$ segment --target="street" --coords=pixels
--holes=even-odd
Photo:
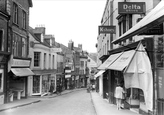
[[[94,115],[96,114],[95,111],[91,98],[90,93],[87,93],[86,90],[80,90],[75,92],[63,95],[53,98],[45,99],[47,100],[42,100],[41,102],[25,106],[0,112],[1,115]]]

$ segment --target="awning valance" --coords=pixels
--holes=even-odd
[[[119,57],[118,57],[116,61],[110,65],[107,69],[115,70],[122,71],[130,62],[133,56],[134,56],[135,50],[130,50],[125,52]]]
[[[114,54],[108,57],[108,59],[102,64],[97,68],[103,70],[107,69],[107,67],[113,63],[123,52],[115,54]]]
[[[101,70],[96,74],[93,76],[96,78],[101,75],[105,72],[105,70]]]
[[[11,70],[13,73],[14,74],[17,76],[30,76],[35,74],[29,69],[31,68],[11,68]]]
[[[121,41],[127,39],[131,37],[142,33],[142,32],[154,27],[155,26],[159,25],[164,22],[164,0],[163,0],[150,12],[141,20],[134,26],[130,29],[117,39],[111,42],[115,44],[116,44]]]

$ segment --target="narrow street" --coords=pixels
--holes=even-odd
[[[25,106],[17,108],[4,111],[0,113],[2,115],[94,115],[96,114],[95,111],[91,98],[90,93],[87,93],[86,90],[81,90],[72,93],[59,96],[54,98],[50,98],[46,100],[44,100],[38,103]]]

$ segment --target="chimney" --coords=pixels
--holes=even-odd
[[[68,48],[72,50],[73,50],[74,44],[74,43],[71,39],[68,44]]]
[[[78,49],[79,47],[82,51],[82,44],[78,44]]]
[[[35,27],[35,31],[36,31],[43,34],[44,36],[45,34],[46,28],[42,25],[38,25],[40,26]]]

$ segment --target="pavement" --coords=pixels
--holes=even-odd
[[[90,92],[92,101],[96,112],[96,115],[139,115],[139,114],[126,109],[118,110],[116,109],[116,105],[112,104],[111,104],[106,100],[102,98],[99,94],[100,93],[94,92]],[[49,98],[53,98],[60,95],[54,94],[52,94],[54,95],[49,95],[41,97],[31,96],[25,99],[17,100],[14,101],[6,104],[0,105],[0,112],[10,109],[14,109],[15,108],[24,106],[32,104],[37,103],[44,100]],[[80,88],[80,89],[67,90],[63,91],[61,95],[67,94],[72,92],[80,90],[84,90],[84,88]]]
[[[92,101],[94,105],[96,112],[97,115],[141,115],[137,113],[128,109],[125,109],[117,110],[117,108],[115,104],[110,104],[107,100],[102,98],[99,94],[100,93],[98,93],[94,91],[95,92],[91,92],[91,95]]]

